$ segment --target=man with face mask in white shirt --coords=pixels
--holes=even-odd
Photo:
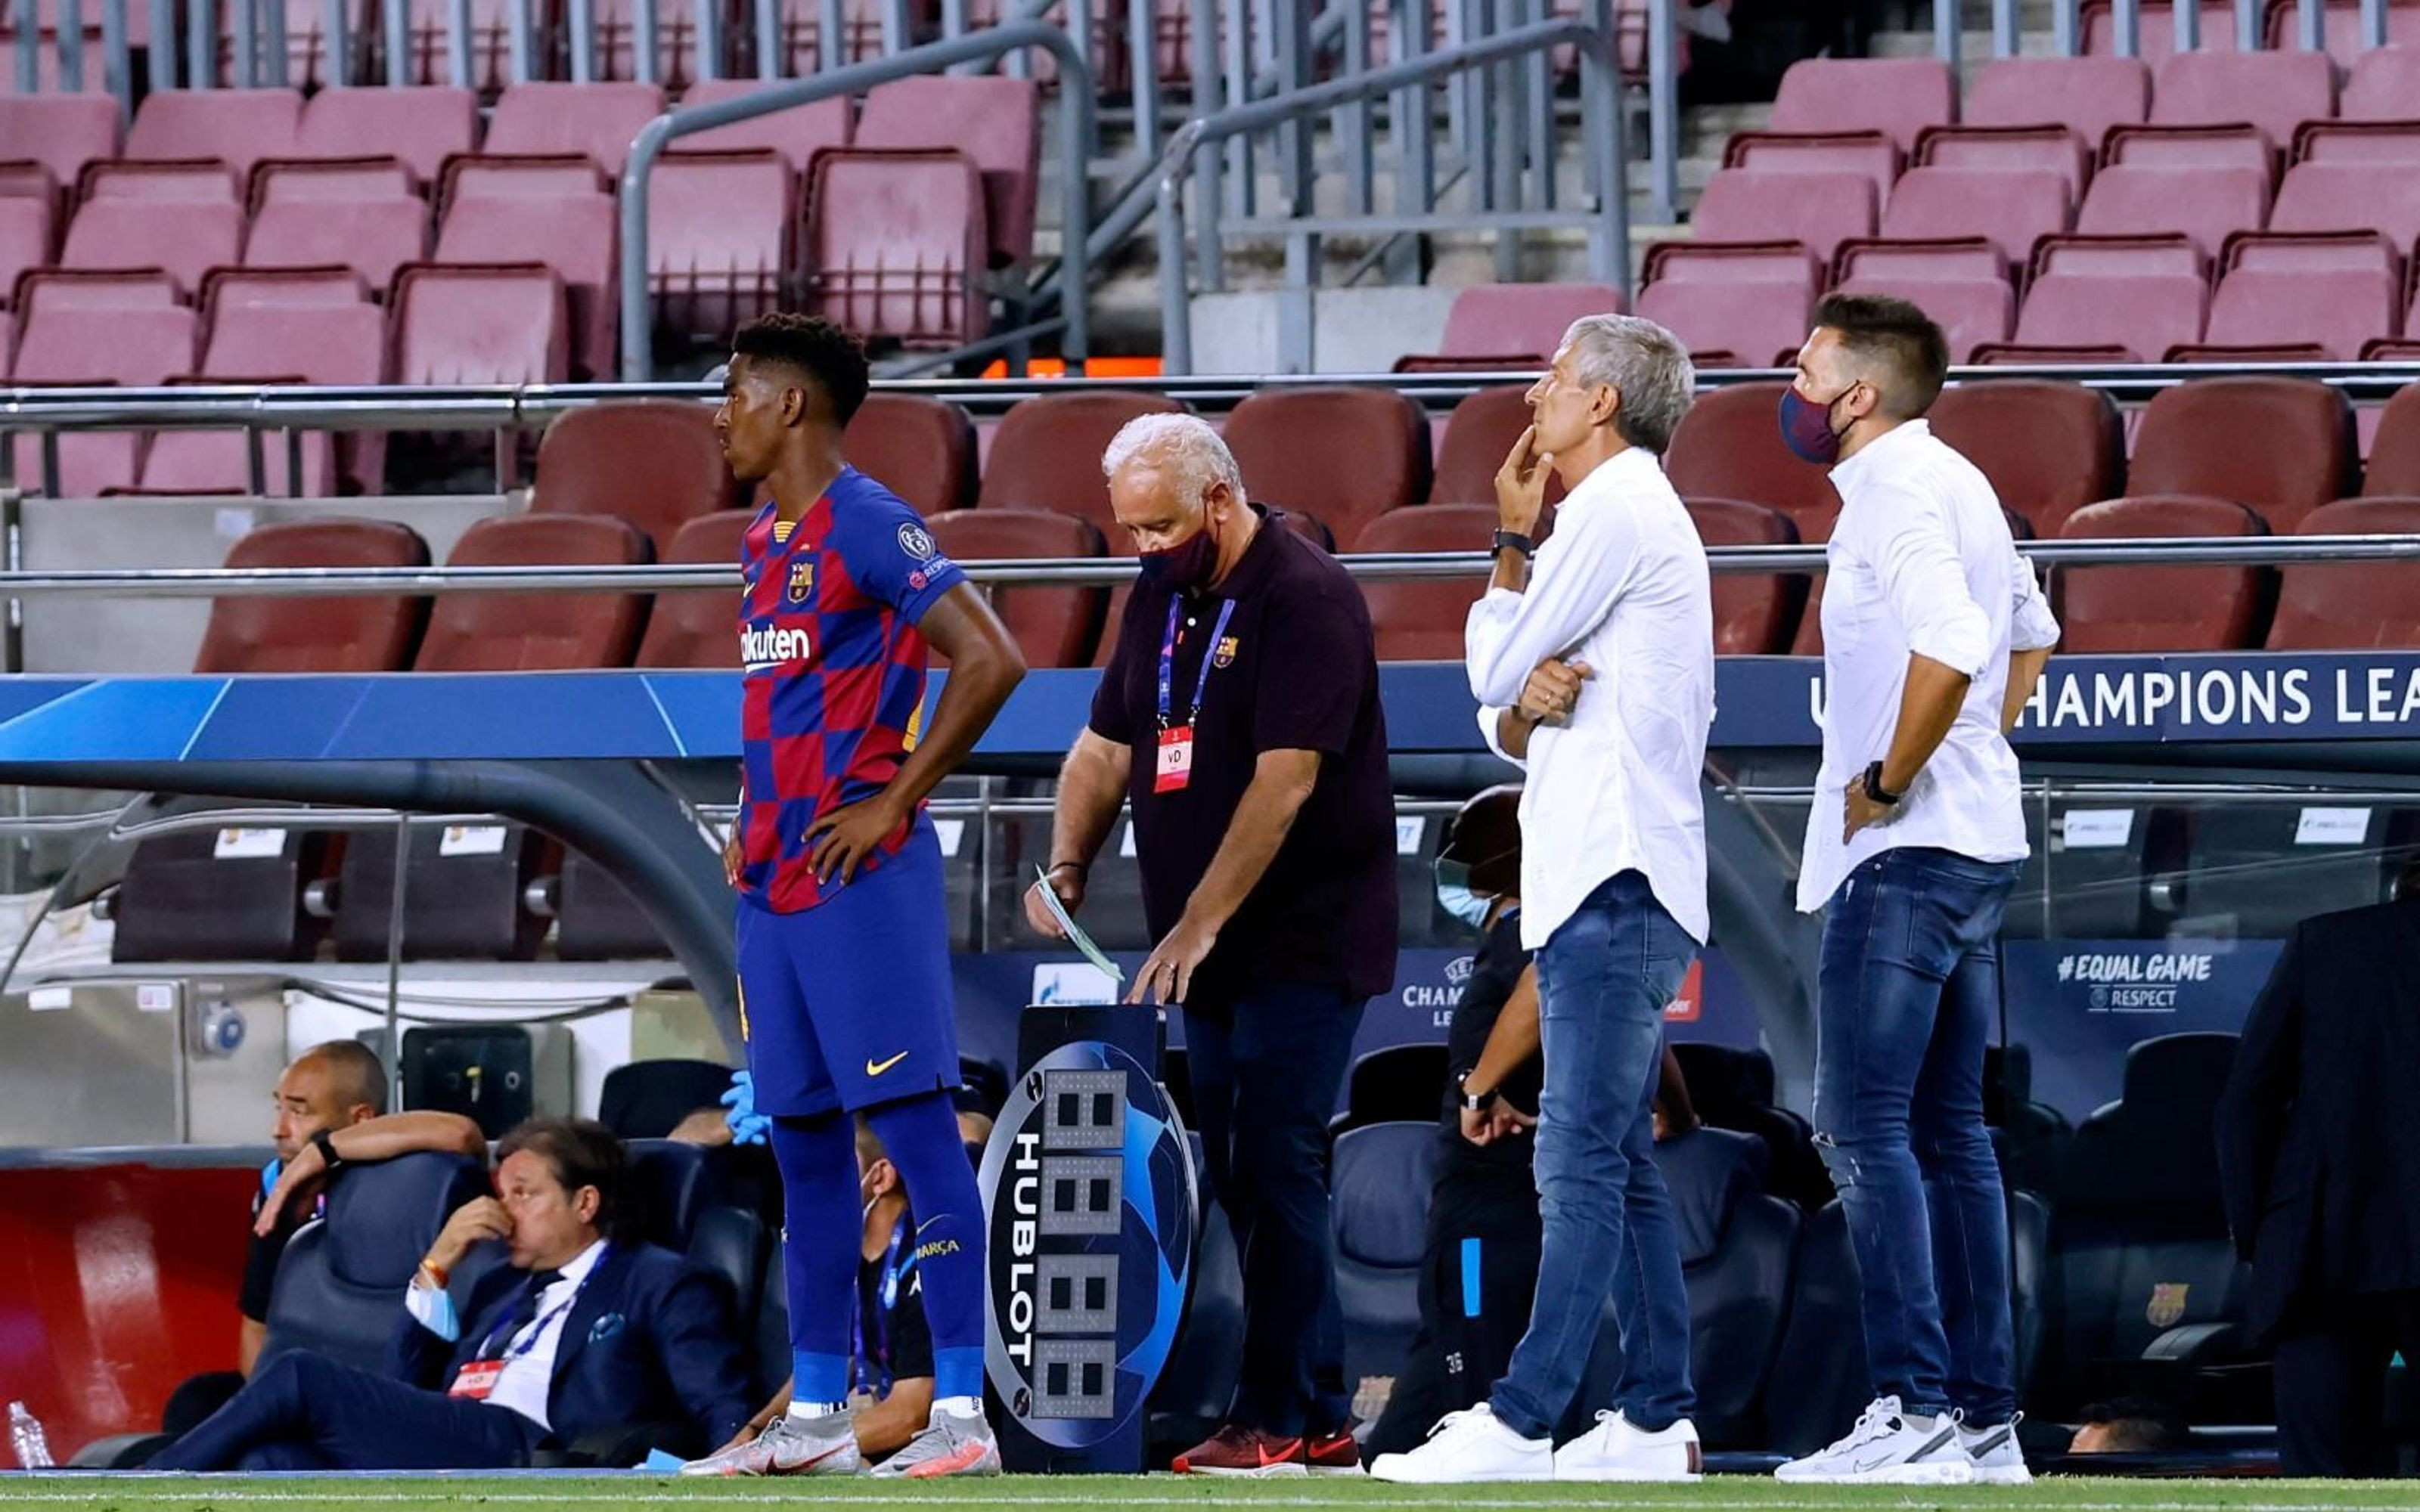
[[[1784,440],[1804,461],[1827,466],[1845,506],[1830,539],[1822,609],[1826,695],[1823,751],[1799,884],[1799,908],[1826,913],[1819,980],[1815,1138],[1841,1196],[1861,1273],[1863,1324],[1877,1398],[1841,1441],[1778,1470],[1785,1481],[1933,1484],[2030,1479],[2018,1449],[2005,1195],[1983,1118],[1983,1057],[1998,998],[1997,932],[2026,849],[2017,760],[2006,739],[2059,633],[1988,480],[1922,419],[1944,385],[1948,355],[1941,330],[1913,303],[1882,296],[1833,295],[1823,301],[1779,413]]]

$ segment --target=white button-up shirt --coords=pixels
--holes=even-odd
[[[1917,419],[1896,426],[1834,468],[1829,474],[1845,505],[1828,545],[1821,619],[1825,652],[1823,751],[1797,893],[1801,911],[1818,911],[1857,865],[1891,847],[1931,846],[1981,861],[2019,861],[2028,855],[2016,757],[1999,728],[2010,654],[2054,646],[2060,631],[2029,565],[2018,557],[1998,497],[1981,471]],[[1898,721],[1911,653],[1967,674],[1972,681],[1948,733],[1904,794],[1895,816],[1842,843],[1846,783],[1888,752]]]
[[[484,1405],[508,1409],[550,1429],[549,1408],[554,1367],[574,1298],[605,1252],[607,1242],[600,1238],[562,1268],[558,1278],[541,1292],[535,1317],[497,1348],[505,1363]],[[407,1310],[425,1327],[449,1341],[459,1338],[459,1326],[449,1294],[442,1289],[424,1287],[416,1282],[406,1290]]]
[[[1530,733],[1519,812],[1523,837],[1520,932],[1525,948],[1540,948],[1603,881],[1629,869],[1642,872],[1661,905],[1701,944],[1709,932],[1701,778],[1714,699],[1710,577],[1701,539],[1653,454],[1631,447],[1598,466],[1571,490],[1535,560],[1526,594],[1493,588],[1471,609],[1465,626],[1468,675],[1486,742],[1502,755],[1495,726],[1500,710],[1516,702],[1533,667],[1548,656],[1587,664],[1591,671],[1566,725],[1540,725]]]

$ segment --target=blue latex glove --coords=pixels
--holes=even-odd
[[[725,1119],[736,1145],[765,1144],[771,1121],[769,1116],[761,1115],[755,1110],[752,1072],[745,1068],[734,1072],[731,1086],[718,1101],[727,1109]]]

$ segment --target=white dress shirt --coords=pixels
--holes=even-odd
[[[1999,728],[2010,654],[2054,646],[2060,631],[2029,565],[2018,556],[1997,495],[1979,469],[1916,420],[1896,426],[1834,468],[1829,474],[1845,505],[1826,548],[1826,578],[1820,615],[1825,653],[1823,753],[1797,891],[1801,911],[1819,911],[1855,867],[1890,847],[1931,846],[1986,862],[2020,861],[2028,855],[2016,757]],[[1972,681],[1949,732],[1904,794],[1894,816],[1841,842],[1847,782],[1890,751],[1913,653],[1968,675]]]
[[[1701,779],[1714,696],[1710,573],[1699,535],[1654,455],[1633,447],[1604,462],[1572,488],[1534,562],[1527,593],[1493,588],[1470,609],[1466,627],[1467,671],[1484,738],[1502,756],[1495,727],[1499,711],[1516,702],[1533,667],[1548,656],[1588,664],[1591,671],[1566,725],[1539,725],[1529,735],[1522,798],[1521,938],[1526,948],[1540,948],[1603,881],[1629,869],[1642,872],[1661,905],[1700,944],[1709,933]]]
[[[600,1238],[560,1269],[559,1277],[541,1292],[535,1318],[497,1348],[505,1364],[484,1405],[508,1409],[550,1429],[549,1400],[563,1335],[576,1295],[600,1259],[608,1244]],[[425,1327],[448,1341],[459,1339],[460,1327],[450,1295],[443,1289],[421,1286],[417,1278],[406,1292],[407,1310]]]

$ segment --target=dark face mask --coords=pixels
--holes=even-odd
[[[1854,383],[1820,406],[1801,395],[1794,384],[1784,390],[1779,406],[1779,422],[1782,438],[1789,450],[1803,461],[1825,467],[1838,460],[1841,447],[1841,435],[1832,427],[1832,409],[1855,387]]]
[[[1192,592],[1206,587],[1217,571],[1218,546],[1206,517],[1202,528],[1174,546],[1161,550],[1142,553],[1139,560],[1144,581],[1178,592]]]

